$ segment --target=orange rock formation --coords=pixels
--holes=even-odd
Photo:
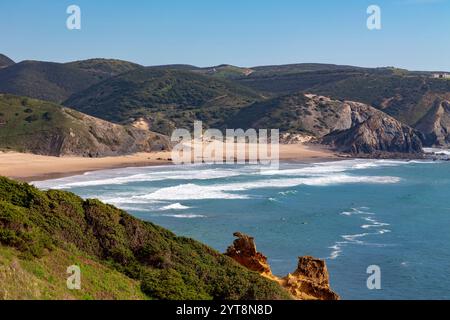
[[[326,265],[324,260],[314,258],[309,256],[299,257],[297,269],[293,273],[281,278],[272,274],[270,267],[265,256],[256,250],[254,238],[238,232],[233,235],[238,238],[234,240],[233,245],[229,246],[225,254],[232,258],[240,264],[251,270],[259,273],[263,276],[272,280],[276,281],[287,290],[288,290],[295,299],[304,300],[338,300],[339,296],[331,290],[329,282],[329,276]]]

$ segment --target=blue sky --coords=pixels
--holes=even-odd
[[[227,63],[242,66],[311,62],[346,64],[372,67],[379,66],[394,66],[417,70],[450,70],[450,0],[221,0],[27,0],[0,0],[0,51],[17,61],[28,59],[60,62],[97,57],[119,58],[147,65],[182,63],[205,66]],[[366,28],[367,7],[372,4],[380,5],[382,12],[382,30],[370,31]],[[82,29],[70,31],[66,27],[66,8],[72,4],[80,6],[82,15]]]

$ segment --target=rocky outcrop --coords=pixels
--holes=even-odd
[[[308,256],[300,257],[299,258],[297,269],[293,273],[283,277],[279,283],[291,293],[296,298],[304,300],[339,300],[339,296],[331,290],[329,282],[329,276],[325,261]]]
[[[281,278],[272,274],[270,267],[265,256],[256,250],[254,238],[244,234],[237,232],[233,234],[237,238],[227,250],[225,254],[250,270],[258,272],[263,276],[277,282],[289,292],[295,299],[304,300],[338,300],[339,296],[331,290],[329,282],[329,276],[325,261],[308,256],[299,257],[297,269],[293,273]]]
[[[308,98],[317,103],[323,103],[328,101],[330,106],[337,108],[336,112],[335,123],[330,128],[330,132],[318,139],[320,142],[331,146],[339,151],[353,154],[354,155],[365,155],[378,156],[398,154],[422,154],[422,142],[419,133],[413,129],[381,111],[367,105],[361,103],[350,101],[337,102],[328,98],[312,95],[307,95]]]
[[[441,99],[437,99],[434,103],[433,107],[429,110],[425,116],[415,125],[415,128],[424,134],[424,144],[427,146],[446,147],[450,146],[450,101]]]
[[[280,138],[280,143],[302,143],[308,136],[308,141],[321,143],[330,145],[339,151],[367,156],[378,156],[382,154],[404,154],[408,157],[422,152],[421,140],[418,133],[406,125],[383,112],[366,104],[352,101],[332,99],[328,97],[312,94],[297,93],[279,97],[256,103],[241,110],[229,121],[229,126],[236,126],[247,129],[252,128],[260,129],[269,128],[279,128],[281,133]]]
[[[333,132],[322,139],[324,143],[331,145],[342,152],[347,152],[355,155],[366,154],[382,156],[384,154],[422,154],[422,143],[417,133],[411,128],[402,124],[391,117],[383,115],[375,114],[363,122],[357,124],[353,127],[346,130]]]
[[[254,238],[238,232],[232,234],[238,238],[234,240],[233,245],[227,248],[226,255],[232,258],[240,264],[246,267],[251,270],[259,273],[265,275],[272,275],[271,269],[267,262],[267,258],[261,253],[257,252],[255,243]]]

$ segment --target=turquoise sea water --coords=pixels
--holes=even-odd
[[[346,299],[450,299],[450,188],[450,162],[410,162],[383,160],[345,160],[341,161],[312,164],[284,163],[279,170],[263,171],[247,166],[170,166],[105,170],[73,177],[34,183],[40,188],[64,188],[87,198],[97,198],[122,208],[142,219],[151,221],[168,228],[178,234],[195,238],[223,252],[233,240],[232,232],[239,231],[255,236],[258,249],[268,257],[274,274],[284,275],[295,270],[298,256],[309,255],[326,259],[333,289]],[[368,265],[378,265],[381,269],[381,290],[369,290],[365,284],[368,276],[366,272]]]

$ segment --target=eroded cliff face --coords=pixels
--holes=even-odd
[[[228,248],[225,254],[250,270],[258,272],[263,276],[277,282],[289,292],[295,299],[304,300],[338,300],[339,296],[330,289],[329,276],[325,261],[308,256],[299,257],[297,269],[293,273],[289,274],[284,277],[279,277],[272,274],[270,267],[267,262],[267,258],[261,253],[256,250],[254,238],[244,234],[237,232],[233,235],[238,238]]]
[[[320,103],[335,106],[337,115],[335,121],[328,133],[318,139],[322,143],[329,145],[342,152],[350,153],[354,155],[367,155],[380,157],[404,154],[414,155],[418,155],[422,153],[422,143],[420,135],[417,131],[379,110],[365,104],[351,101],[338,102],[325,97],[310,95],[305,95],[310,99],[310,103]]]
[[[238,232],[232,234],[238,238],[234,240],[233,245],[227,248],[226,255],[232,258],[240,264],[251,270],[259,273],[266,276],[272,276],[272,273],[270,267],[267,262],[267,258],[262,253],[257,252],[255,243],[254,238]]]
[[[429,110],[427,114],[415,125],[415,128],[423,133],[425,137],[424,141],[426,146],[446,147],[450,146],[450,101],[447,100],[437,99],[434,103],[433,107]]]
[[[312,94],[297,93],[271,99],[257,103],[243,109],[229,122],[230,126],[236,125],[243,128],[280,128],[282,143],[316,142],[329,145],[338,151],[368,157],[388,157],[393,155],[407,157],[415,157],[422,152],[421,134],[385,113],[369,105],[353,101],[332,99],[328,97]]]
[[[166,136],[131,126],[124,126],[112,123],[83,114],[67,108],[62,108],[66,116],[71,122],[71,126],[67,129],[61,130],[61,134],[55,136],[54,143],[51,147],[57,155],[67,156],[71,155],[89,157],[96,157],[113,156],[136,153],[137,152],[150,152],[155,151],[170,150],[170,141]]]
[[[322,139],[323,142],[333,146],[340,151],[350,153],[355,155],[368,154],[374,156],[386,154],[420,154],[422,151],[422,141],[412,128],[404,125],[390,117],[382,115],[373,115],[363,122],[357,124],[353,127],[347,130],[333,132]]]

